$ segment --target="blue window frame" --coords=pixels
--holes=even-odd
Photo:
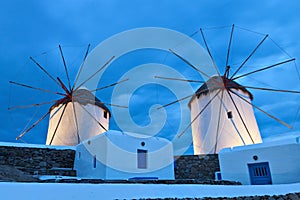
[[[259,185],[272,184],[272,180],[271,173],[268,162],[263,162],[259,163],[256,163],[248,164],[249,173],[250,177],[251,184],[254,185]]]

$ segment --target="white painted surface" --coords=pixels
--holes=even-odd
[[[220,152],[219,155],[220,166],[223,180],[227,180],[238,181],[244,184],[250,184],[250,177],[249,173],[248,164],[254,163],[267,162],[269,163],[271,174],[273,184],[294,183],[300,183],[300,158],[299,154],[300,150],[300,142],[299,144],[300,137],[297,138],[274,142],[251,145],[242,147],[230,148],[225,149]],[[253,156],[257,156],[259,158],[254,161]]]
[[[67,200],[98,199],[103,199],[107,200],[114,199],[129,199],[152,198],[190,198],[213,197],[230,197],[264,195],[279,195],[291,193],[300,192],[300,183],[296,184],[271,185],[255,186],[244,185],[240,186],[208,185],[183,184],[179,185],[155,184],[71,184],[49,183],[10,183],[0,182],[0,191],[1,199],[11,199],[34,200],[56,200],[60,199]]]
[[[46,148],[62,150],[69,149],[75,150],[76,148],[77,147],[69,146],[57,146],[37,144],[18,143],[2,142],[0,142],[0,146],[14,147],[18,147],[35,148]]]
[[[227,92],[223,91],[223,98],[221,91],[192,125],[192,130],[194,149],[194,154],[208,154],[217,153],[222,149],[227,147],[240,146],[246,144],[253,144],[253,143],[240,118]],[[244,121],[255,144],[256,143],[261,143],[262,141],[253,110],[252,106],[233,94],[231,94]],[[216,94],[220,90],[214,90],[205,95],[205,94],[200,95],[199,100],[196,96],[190,101],[191,111],[191,119],[192,121]],[[240,90],[232,89],[234,91],[249,101],[250,101],[248,94]],[[231,111],[233,118],[229,119],[227,115],[227,111]],[[219,127],[218,129],[218,122],[220,118]],[[221,112],[219,111],[221,104]]]
[[[136,137],[117,131],[109,130],[103,134],[95,136],[95,137],[86,141],[76,146],[75,168],[79,177],[105,179],[127,179],[137,177],[145,177],[152,178],[156,177],[160,179],[174,179],[174,175],[173,152],[172,143],[165,139],[154,137]],[[146,160],[147,164],[147,168],[138,168],[138,158],[137,151],[138,149],[147,150],[147,156]],[[93,163],[96,157],[96,165]]]
[[[78,143],[77,127],[78,127],[79,140],[83,141],[106,131],[100,126],[98,122],[100,122],[106,130],[108,130],[109,124],[109,113],[106,119],[104,117],[104,109],[96,105],[92,104],[81,105],[77,102],[73,101],[68,103],[65,110],[60,123],[59,122],[61,116],[65,105],[60,105],[57,107],[53,108],[50,114],[49,124],[47,137],[46,144],[50,145],[51,140],[53,139],[51,145],[76,146],[79,142]],[[75,118],[78,121],[76,126]],[[56,134],[54,136],[53,135],[56,129]],[[75,117],[74,113],[76,113],[76,118]],[[56,113],[53,117],[53,115],[56,111]],[[59,126],[57,128],[58,122]],[[59,107],[64,106],[61,108]]]

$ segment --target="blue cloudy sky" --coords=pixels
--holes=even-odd
[[[270,34],[271,38],[270,46],[256,55],[256,59],[253,63],[261,62],[260,67],[267,66],[288,59],[286,52],[295,59],[298,66],[300,44],[299,39],[300,32],[299,11],[300,3],[295,0],[283,1],[279,0],[265,1],[255,0],[250,1],[226,0],[222,1],[212,0],[154,0],[150,1],[126,0],[112,0],[108,1],[100,0],[42,0],[12,0],[0,2],[0,68],[2,77],[0,81],[1,103],[0,110],[0,141],[15,142],[16,137],[30,121],[36,119],[47,111],[47,107],[36,109],[21,109],[10,111],[6,110],[10,106],[41,102],[55,99],[55,97],[18,87],[8,84],[11,80],[47,88],[54,87],[52,83],[36,68],[28,58],[32,56],[44,64],[47,69],[56,76],[64,76],[62,65],[58,65],[58,45],[61,44],[65,52],[71,78],[74,79],[88,44],[91,43],[91,50],[102,41],[120,32],[136,28],[149,27],[162,27],[178,31],[187,35],[191,35],[201,27],[205,30],[212,49],[216,52],[224,51],[226,56],[226,48],[220,43],[227,45],[231,24],[260,33]],[[254,91],[255,103],[295,127],[292,131],[273,121],[256,111],[258,123],[264,139],[283,134],[288,135],[297,134],[300,128],[298,112],[300,99],[297,95],[274,94]],[[142,125],[147,125],[149,121],[148,112],[151,105],[156,103],[163,104],[174,101],[174,95],[165,88],[154,84],[149,84],[135,92],[130,103],[130,112],[134,121]],[[242,84],[272,87],[283,89],[300,90],[300,84],[296,67],[294,63],[256,77],[241,80]],[[116,60],[105,73],[105,79],[101,86],[117,81],[130,67],[149,62],[167,63],[165,57],[166,52],[145,50]],[[262,39],[262,35],[242,29],[237,29],[237,34],[240,30],[240,41],[232,51],[234,55],[246,58],[254,47]],[[47,119],[24,137],[22,142],[35,143],[44,143],[47,129]],[[175,113],[180,112],[176,106],[166,112],[170,114],[166,127],[158,134],[171,140],[174,135],[173,130],[177,128]],[[199,79],[199,74],[193,72],[190,68],[177,60],[176,68],[184,72],[188,79]],[[104,101],[109,102],[112,90],[108,90],[96,94]],[[198,32],[193,39],[200,42],[201,38]],[[111,129],[118,129],[113,120]],[[200,85],[191,84],[195,91]],[[210,27],[224,27],[218,29],[205,29]],[[121,69],[115,70],[119,66],[127,66]]]

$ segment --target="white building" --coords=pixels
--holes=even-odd
[[[77,176],[80,177],[96,179],[109,179],[107,180],[117,179],[121,180],[128,179],[174,179],[173,148],[172,143],[165,139],[156,137],[141,137],[141,135],[126,134],[119,131],[110,130],[104,133],[87,140],[76,146],[76,156],[74,165],[77,172]]]
[[[261,143],[262,141],[253,110],[252,105],[247,102],[251,102],[253,98],[252,94],[242,86],[235,82],[224,77],[215,76],[211,78],[199,88],[188,104],[191,110],[192,130],[194,153],[195,155],[202,154],[212,154],[217,153],[222,149],[228,147],[238,146],[257,143]],[[240,96],[239,98],[236,94]]]
[[[78,144],[82,141],[86,140],[104,132],[109,129],[109,123],[110,113],[107,107],[96,97],[92,93],[85,89],[79,89],[73,92],[72,98],[66,98],[66,101],[59,101],[54,104],[51,108],[47,138],[46,143],[48,145],[70,146],[74,146]]]
[[[238,181],[244,184],[275,184],[296,183],[300,183],[300,158],[299,154],[300,150],[300,137],[296,137],[296,138],[273,142],[270,142],[240,147],[227,148],[220,151],[219,158],[222,180]]]

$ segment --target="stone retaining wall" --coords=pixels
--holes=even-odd
[[[203,181],[207,181],[214,180],[215,178],[215,172],[220,171],[219,164],[218,155],[216,154],[209,154],[205,155],[186,155],[178,157],[175,157],[175,178],[178,179],[195,179]]]
[[[76,172],[73,170],[74,164],[75,151],[72,149],[58,149],[40,145],[37,147],[11,146],[0,146],[0,165],[8,166],[12,166],[19,170],[20,170],[29,174],[34,174],[38,173],[40,175],[54,175],[75,176]]]

